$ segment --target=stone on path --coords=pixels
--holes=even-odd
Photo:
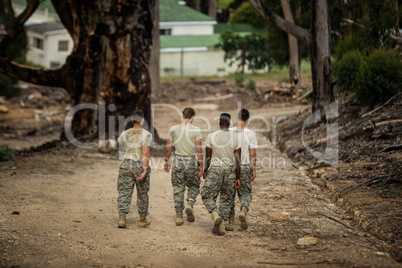
[[[302,246],[306,246],[315,245],[317,243],[317,239],[314,237],[306,237],[308,236],[298,239],[297,245]]]

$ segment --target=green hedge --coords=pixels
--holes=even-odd
[[[355,50],[345,52],[340,59],[334,63],[333,68],[334,74],[337,78],[341,87],[347,91],[355,92],[359,102],[366,104],[372,104],[384,102],[402,90],[402,64],[401,57],[391,50],[375,49],[366,57],[366,52]]]
[[[402,90],[402,64],[401,59],[397,54],[390,50],[385,50],[377,49],[372,52],[366,60],[362,63],[356,76],[356,95],[359,101],[363,103],[370,104],[384,102]]]

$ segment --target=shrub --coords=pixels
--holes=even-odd
[[[356,37],[346,37],[346,38],[338,42],[338,43],[335,50],[334,55],[335,60],[337,61],[341,60],[344,55],[348,53],[346,52],[352,51],[354,50],[359,51],[362,53],[368,50],[367,46],[362,42],[360,38]]]
[[[255,91],[256,89],[256,83],[253,79],[249,79],[249,81],[247,85],[247,88],[251,90],[251,91]]]
[[[333,69],[335,76],[338,80],[343,89],[349,91],[353,91],[354,87],[354,84],[356,80],[356,76],[362,63],[364,60],[364,56],[360,52],[356,50],[352,50],[345,53],[340,60],[334,62]]]
[[[240,87],[243,87],[243,83],[245,79],[244,75],[240,74],[236,74],[234,75],[235,83],[236,85]]]
[[[20,89],[17,85],[17,80],[11,78],[5,75],[1,74],[0,75],[0,96],[5,96],[3,97],[9,98],[19,96],[21,95],[21,87]]]
[[[402,90],[402,63],[400,57],[391,50],[385,50],[377,49],[372,52],[366,60],[362,63],[356,76],[355,87],[357,99],[362,103],[371,104],[380,102],[384,102]]]
[[[6,161],[14,159],[15,153],[15,151],[10,148],[6,145],[0,147],[0,161]]]

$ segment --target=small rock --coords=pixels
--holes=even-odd
[[[61,237],[63,235],[60,233],[58,233],[58,237]]]
[[[317,243],[317,239],[314,237],[305,237],[298,239],[297,244],[297,245],[302,246],[306,246],[315,245]]]
[[[303,232],[307,234],[312,234],[313,232],[313,230],[311,229],[302,229]]]
[[[0,105],[0,113],[8,113],[9,112],[8,108],[4,105]]]
[[[276,212],[272,213],[268,213],[268,215],[269,219],[275,221],[275,220],[278,221],[282,221],[282,220],[290,218],[290,214],[286,212]]]
[[[16,211],[13,211],[12,214],[15,215],[20,215],[20,212]]]

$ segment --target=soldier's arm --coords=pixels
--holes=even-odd
[[[205,180],[205,175],[207,170],[209,169],[211,161],[212,152],[212,148],[208,147],[206,147],[206,151],[205,162],[204,174],[203,175]]]
[[[236,173],[236,181],[235,185],[236,189],[240,188],[240,179],[241,157],[241,148],[234,150],[235,161]]]
[[[169,157],[170,159],[171,151],[172,151],[173,141],[169,139],[167,141],[165,152],[165,159],[164,170],[167,172],[169,172],[170,168]]]
[[[196,152],[198,161],[200,165],[199,168],[198,176],[201,177],[203,174],[203,157],[202,144],[202,140],[197,140],[195,141],[196,147]]]
[[[251,183],[252,182],[253,182],[256,176],[256,150],[254,149],[250,149],[249,153],[251,165],[252,171],[249,179]]]
[[[150,154],[150,146],[146,145],[143,145],[142,148],[142,155],[143,171],[141,175],[136,179],[139,181],[143,181],[145,179],[147,172],[149,162]]]

